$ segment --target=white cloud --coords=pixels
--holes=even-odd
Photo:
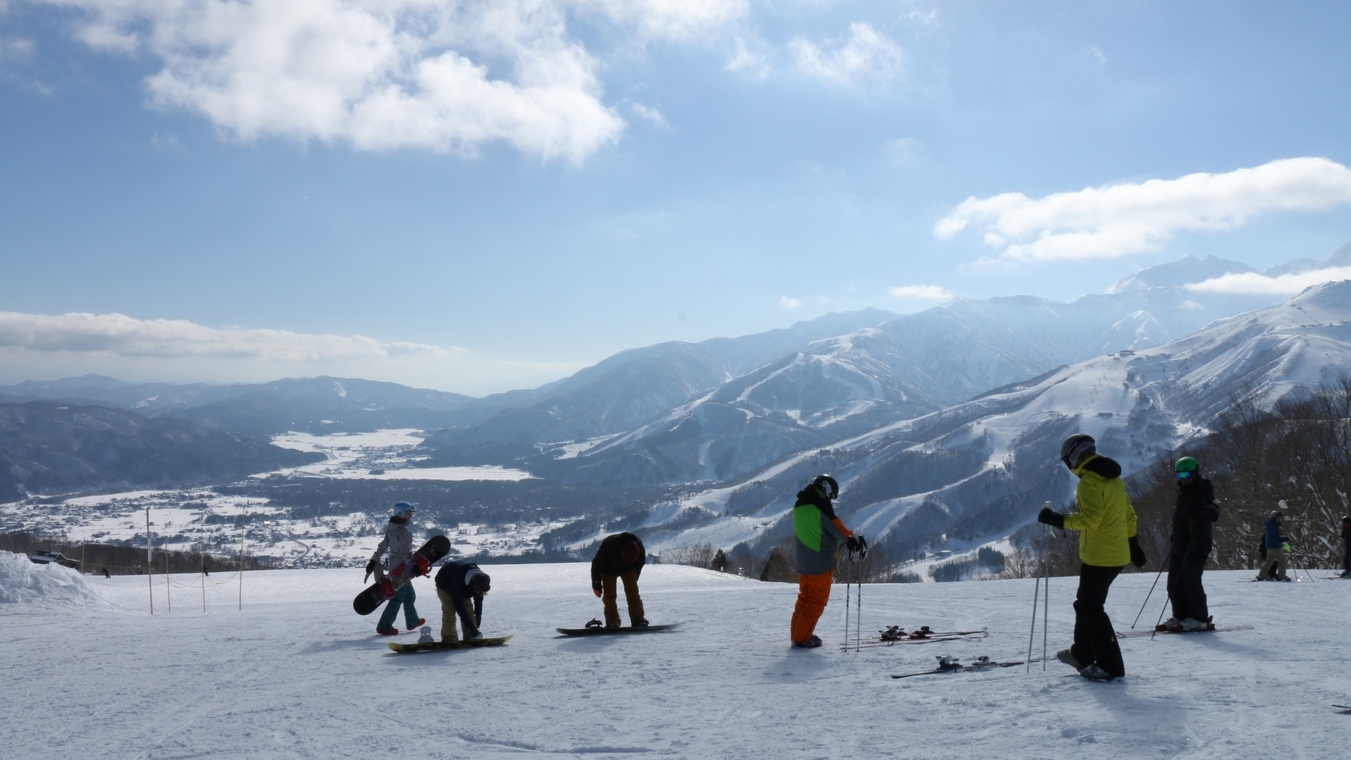
[[[625,121],[603,102],[596,58],[567,32],[566,0],[250,0],[29,0],[79,9],[77,37],[93,48],[111,53],[149,55],[162,67],[145,81],[150,98],[158,106],[198,113],[238,140],[278,137],[348,144],[362,150],[420,149],[471,154],[487,143],[502,142],[543,160],[562,159],[578,164],[622,133]],[[686,19],[718,19],[714,7],[683,14],[668,3],[654,2],[657,14],[650,23],[674,33]],[[640,12],[632,3],[595,3],[590,6]]]
[[[684,39],[703,32],[720,28],[749,14],[749,0],[568,0],[569,5],[607,17],[613,21],[637,28],[649,35],[665,38]]]
[[[670,124],[658,109],[635,102],[629,102],[627,105],[629,110],[636,116],[656,126],[663,128],[669,128]]]
[[[1332,267],[1332,268],[1285,274],[1273,277],[1251,272],[1229,274],[1185,286],[1189,291],[1229,294],[1251,294],[1289,296],[1297,294],[1308,287],[1324,283],[1351,279],[1351,267]]]
[[[329,375],[351,376],[464,393],[486,393],[540,385],[580,370],[582,364],[520,362],[477,355],[465,349],[408,342],[383,342],[358,335],[307,334],[273,329],[213,328],[182,320],[142,320],[119,314],[78,313],[47,315],[0,312],[0,381],[63,377],[94,372],[128,380],[214,383],[270,381],[282,377]]]
[[[886,141],[882,146],[882,153],[893,166],[907,166],[926,154],[927,146],[923,141],[915,138],[905,137]]]
[[[31,59],[36,51],[36,45],[31,40],[15,37],[0,37],[0,62],[9,61],[26,61]]]
[[[948,240],[969,227],[984,227],[986,244],[1003,249],[996,258],[1016,262],[1112,259],[1156,249],[1181,232],[1213,232],[1240,228],[1260,214],[1285,211],[1315,212],[1351,204],[1351,169],[1324,158],[1293,158],[1221,174],[1196,173],[1176,179],[1117,184],[1031,199],[1020,193],[1007,193],[983,199],[969,198],[936,224],[934,235]]]
[[[770,55],[765,52],[766,46],[762,41],[739,36],[734,40],[735,50],[734,56],[724,65],[726,71],[742,74],[756,80],[762,80],[767,78],[771,72]]]
[[[892,297],[922,300],[945,301],[955,298],[955,294],[940,286],[926,285],[915,285],[913,286],[898,286],[890,288],[888,292]]]
[[[779,302],[781,307],[787,309],[797,309],[804,305],[802,301],[785,295],[781,297]]]
[[[851,24],[849,37],[827,49],[804,38],[796,38],[788,44],[801,72],[818,79],[851,86],[870,81],[884,82],[900,78],[904,72],[904,54],[899,45],[879,33],[866,23],[856,22]]]

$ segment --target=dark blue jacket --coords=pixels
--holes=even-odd
[[[1281,524],[1273,518],[1265,521],[1265,545],[1267,549],[1281,548],[1288,539],[1281,534]]]
[[[438,589],[444,589],[451,597],[455,610],[461,621],[467,637],[477,632],[481,621],[483,605],[483,596],[473,594],[469,589],[466,581],[467,577],[480,571],[477,565],[471,562],[458,561],[445,563],[435,577],[435,584]],[[472,615],[468,606],[472,599]]]

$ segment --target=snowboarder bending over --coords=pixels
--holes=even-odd
[[[1286,571],[1286,556],[1289,539],[1282,534],[1283,511],[1272,511],[1264,524],[1264,539],[1266,551],[1266,558],[1260,570],[1256,580],[1261,581],[1266,580],[1289,581]],[[1269,578],[1269,574],[1274,571],[1275,575]]]
[[[389,519],[384,536],[378,545],[366,567],[367,578],[374,572],[381,580],[388,571],[412,560],[412,533],[409,526],[416,510],[409,502],[399,502],[394,505],[394,513]],[[392,626],[401,606],[403,608],[408,629],[414,629],[423,624],[426,619],[419,618],[414,605],[416,597],[411,579],[402,585],[388,602],[377,624],[377,633],[384,635],[397,635],[398,629]],[[388,550],[388,562],[382,566],[379,559]]]
[[[1200,631],[1209,628],[1207,599],[1202,583],[1202,576],[1206,562],[1213,547],[1213,525],[1219,518],[1219,509],[1215,502],[1211,481],[1201,476],[1198,461],[1189,455],[1178,460],[1174,467],[1178,488],[1169,553],[1167,590],[1174,615],[1162,624],[1167,631]]]
[[[1044,507],[1038,515],[1038,522],[1079,532],[1080,575],[1075,604],[1074,642],[1071,648],[1059,651],[1056,657],[1079,670],[1080,675],[1091,680],[1108,681],[1125,675],[1124,664],[1112,622],[1105,611],[1105,603],[1111,584],[1127,563],[1142,567],[1147,561],[1137,539],[1137,518],[1120,477],[1122,469],[1116,461],[1097,454],[1094,438],[1079,433],[1065,440],[1061,449],[1061,462],[1080,479],[1075,492],[1080,512],[1061,514]]]
[[[465,640],[482,639],[480,630],[484,596],[490,589],[490,578],[475,563],[459,561],[445,563],[435,577],[436,588],[442,611],[441,642],[454,643],[459,641],[455,623],[457,616],[461,622]]]
[[[837,518],[831,501],[839,496],[839,485],[830,475],[819,475],[799,493],[793,511],[799,591],[790,625],[790,636],[793,648],[819,648],[823,641],[813,633],[817,623],[828,604],[839,545],[842,540],[851,552],[858,551],[865,545]]]
[[[631,626],[642,628],[648,625],[638,587],[638,579],[645,562],[645,547],[636,535],[625,532],[607,536],[601,543],[592,561],[591,576],[593,593],[603,601],[605,624],[607,628],[617,628],[622,625],[617,606],[617,594],[619,583],[623,584]]]

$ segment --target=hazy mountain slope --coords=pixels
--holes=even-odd
[[[84,489],[164,485],[226,480],[313,461],[323,457],[271,446],[266,440],[236,433],[212,432],[179,420],[149,419],[128,411],[36,400],[25,404],[0,404],[0,501],[22,499],[26,493],[58,493]]]

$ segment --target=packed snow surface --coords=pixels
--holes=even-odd
[[[233,574],[198,576],[84,576],[0,552],[0,588],[20,591],[0,597],[0,682],[8,705],[0,733],[4,757],[184,758],[189,757],[670,758],[1345,758],[1351,718],[1331,707],[1351,700],[1343,638],[1351,617],[1351,584],[1322,571],[1299,583],[1252,583],[1251,572],[1207,572],[1211,609],[1219,625],[1245,628],[1201,634],[1122,637],[1128,677],[1112,684],[1087,682],[1060,662],[895,680],[887,676],[931,668],[937,655],[1018,660],[1027,655],[1033,592],[1032,580],[867,586],[837,587],[817,631],[827,642],[820,650],[791,650],[786,637],[796,585],[764,583],[682,566],[649,565],[640,582],[651,621],[683,623],[675,632],[580,639],[560,638],[553,628],[580,625],[601,612],[584,564],[485,566],[494,582],[485,604],[484,633],[513,636],[507,647],[397,656],[374,633],[375,618],[354,615],[349,601],[363,587],[361,569],[275,570]],[[840,651],[847,597],[866,635],[888,625],[990,630],[985,639]],[[1128,630],[1156,576],[1135,572],[1116,581],[1107,606],[1119,631]],[[1049,651],[1070,643],[1074,579],[1056,577],[1050,585]],[[436,625],[440,614],[430,579],[417,579],[419,613]],[[1152,626],[1164,601],[1160,583],[1136,630]]]

